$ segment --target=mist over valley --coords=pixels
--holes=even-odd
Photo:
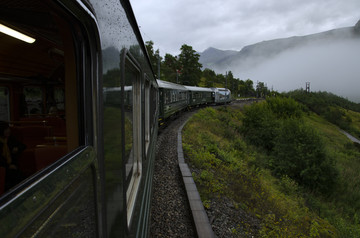
[[[360,103],[360,21],[353,27],[347,27],[305,36],[297,36],[260,42],[255,44],[243,47],[241,51],[220,50],[213,48],[209,48],[200,54],[200,63],[202,63],[204,68],[208,68],[213,70],[217,73],[225,74],[227,70],[232,72],[234,76],[243,80],[250,79],[256,83],[257,81],[264,82],[269,88],[280,92],[294,90],[294,89],[305,88],[306,82],[310,82],[310,91],[327,91]]]

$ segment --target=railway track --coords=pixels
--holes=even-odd
[[[179,129],[197,110],[183,113],[174,120],[168,123],[161,131],[159,135],[157,144],[153,183],[153,193],[151,209],[151,216],[150,237],[191,237],[204,236],[199,234],[199,225],[193,217],[191,210],[194,206],[189,199],[186,191],[181,172],[179,168],[178,145],[178,133]],[[239,109],[254,102],[260,100],[238,100],[228,105],[235,109]],[[221,224],[218,224],[211,219],[213,228],[216,227],[217,233],[221,237],[226,237],[227,231]],[[225,217],[216,219],[222,222],[227,221],[231,213],[227,211]],[[214,236],[211,229],[209,238]],[[222,207],[219,205],[215,204],[214,207]],[[209,231],[204,226],[205,232]],[[227,208],[221,208],[224,212]],[[228,203],[224,202],[225,206]],[[194,220],[196,225],[194,225]]]
[[[162,131],[159,135],[158,139],[155,164],[153,183],[153,193],[151,209],[151,216],[150,237],[196,237],[196,231],[193,223],[191,211],[187,198],[186,192],[181,173],[179,169],[177,149],[177,136],[178,130],[194,112],[187,112],[182,114],[177,118],[169,123]]]

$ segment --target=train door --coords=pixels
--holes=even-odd
[[[96,152],[97,144],[96,135],[97,95],[97,31],[95,27],[94,18],[86,7],[75,2],[60,3],[56,1],[38,0],[0,1],[0,28],[5,30],[0,33],[0,106],[2,125],[9,125],[15,140],[24,145],[21,154],[7,156],[10,162],[0,165],[0,175],[5,175],[5,192],[0,195],[0,237],[98,237],[102,234],[99,228],[97,186],[98,180]]]

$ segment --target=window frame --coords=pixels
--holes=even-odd
[[[143,156],[144,153],[143,148],[143,133],[142,116],[143,112],[142,99],[142,94],[143,74],[140,65],[132,55],[128,49],[123,49],[121,53],[121,59],[120,63],[121,77],[122,96],[124,99],[125,89],[126,70],[130,70],[136,75],[132,82],[132,104],[133,142],[131,155],[133,156],[132,160],[125,157],[125,107],[123,102],[122,105],[122,117],[121,115],[123,145],[122,146],[122,151],[124,160],[123,168],[125,185],[124,192],[125,199],[124,199],[126,210],[126,214],[128,228],[131,227],[132,218],[134,214],[136,201],[139,190],[143,172],[142,170]],[[126,178],[129,167],[128,163],[124,161],[132,161],[131,176],[130,181]]]

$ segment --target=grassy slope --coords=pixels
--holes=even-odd
[[[225,196],[231,199],[237,209],[241,209],[261,219],[262,225],[255,235],[259,237],[354,237],[360,236],[359,214],[360,190],[359,185],[360,153],[336,127],[314,114],[309,114],[306,118],[309,124],[313,125],[323,137],[327,146],[327,151],[335,157],[340,174],[340,178],[336,190],[331,196],[326,198],[307,193],[291,180],[286,177],[279,179],[274,178],[269,171],[256,165],[258,161],[265,159],[267,155],[256,148],[246,145],[237,129],[241,124],[242,113],[238,110],[233,110],[229,108],[217,110],[210,108],[203,109],[191,119],[185,127],[183,135],[184,150],[191,164],[195,168],[194,178],[198,186],[205,207],[209,206],[209,201],[217,196]],[[245,222],[237,225],[239,232],[234,230],[234,236],[242,234],[254,233]]]

